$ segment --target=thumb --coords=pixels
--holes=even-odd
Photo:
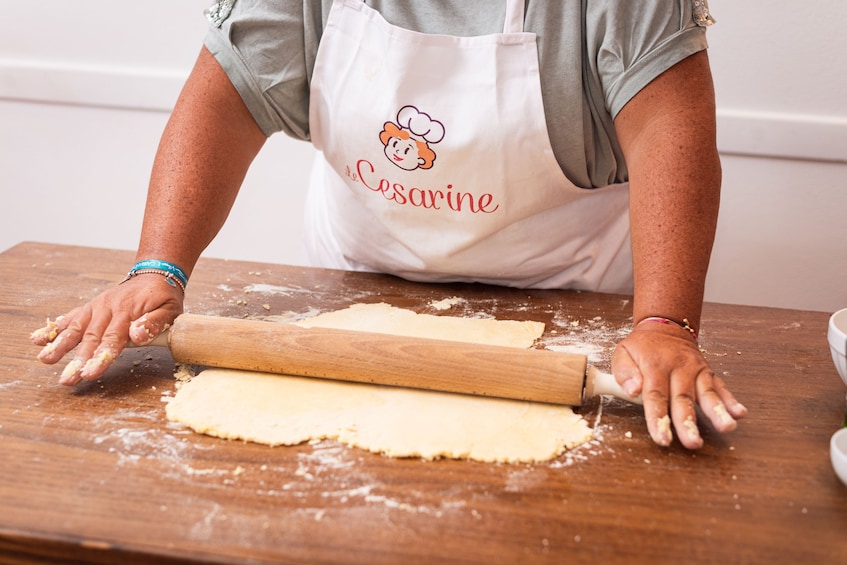
[[[147,313],[143,315],[131,323],[129,330],[129,335],[131,342],[137,346],[144,346],[151,342],[164,331],[169,328],[176,316],[167,310],[160,309],[153,312]]]
[[[637,364],[625,347],[618,343],[613,353],[612,362],[612,372],[616,380],[623,390],[630,396],[635,397],[642,393],[643,380],[643,376]]]

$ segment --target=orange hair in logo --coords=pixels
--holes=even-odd
[[[389,121],[384,124],[384,128],[379,136],[383,146],[387,145],[391,138],[399,138],[404,140],[412,138],[409,131],[401,128]],[[426,142],[415,139],[413,139],[418,149],[418,154],[425,162],[418,167],[422,169],[427,169],[432,167],[436,156],[435,152],[430,148]]]

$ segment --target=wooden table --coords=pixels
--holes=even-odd
[[[100,563],[200,562],[283,563],[465,563],[582,562],[847,563],[847,488],[838,481],[829,462],[828,441],[845,416],[845,389],[831,362],[825,340],[827,313],[707,304],[701,344],[715,369],[751,411],[736,433],[722,438],[707,429],[705,448],[693,453],[676,444],[661,449],[649,441],[639,408],[608,399],[583,406],[582,413],[596,428],[596,440],[547,464],[509,464],[391,459],[326,441],[289,448],[275,448],[196,435],[167,422],[163,410],[175,387],[173,362],[165,349],[144,348],[126,352],[103,379],[71,388],[56,384],[61,367],[39,364],[27,335],[45,321],[81,304],[120,279],[134,258],[130,252],[26,243],[0,254],[0,452],[0,562],[86,561]],[[594,363],[608,369],[609,351],[629,325],[631,300],[625,296],[553,291],[527,291],[471,285],[419,285],[384,276],[203,259],[191,279],[187,311],[235,317],[298,316],[373,300],[429,312],[431,302],[455,296],[465,299],[448,314],[538,320],[547,323],[543,344],[552,347],[603,345],[590,352]]]

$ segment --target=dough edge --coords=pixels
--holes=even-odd
[[[291,446],[314,440],[336,440],[346,445],[393,457],[432,459],[449,458],[505,463],[538,462],[554,459],[569,449],[592,439],[593,432],[584,419],[565,406],[355,383],[226,369],[207,369],[182,386],[166,407],[167,417],[200,433],[224,439],[252,442],[274,446]]]

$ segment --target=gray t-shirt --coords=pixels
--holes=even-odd
[[[590,189],[628,180],[625,162],[614,131],[613,118],[638,91],[678,61],[707,48],[705,29],[694,22],[691,0],[653,0],[633,1],[611,0],[526,0],[525,31],[537,34],[542,94],[551,146],[564,173],[575,185]],[[309,140],[309,85],[320,40],[333,0],[223,0],[210,11],[212,24],[204,42],[231,79],[262,131],[268,136],[280,130],[296,138]],[[424,33],[472,36],[502,32],[505,16],[504,0],[444,0],[422,1],[365,0],[391,24]]]

